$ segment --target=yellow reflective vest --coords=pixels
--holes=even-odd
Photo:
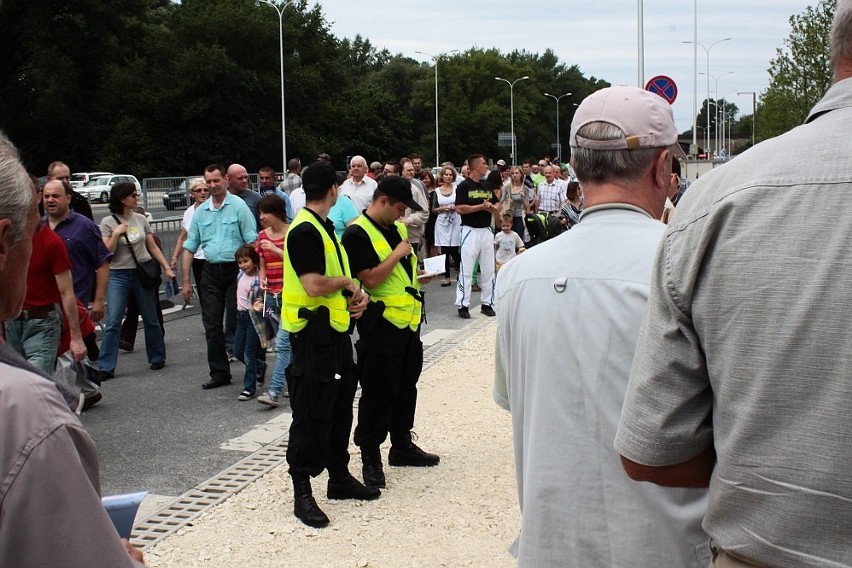
[[[410,288],[416,291],[419,296],[420,284],[416,277],[417,271],[417,256],[413,253],[410,258],[410,271],[403,267],[401,262],[396,264],[387,278],[381,283],[374,287],[367,290],[374,301],[381,301],[385,304],[384,318],[399,329],[409,327],[412,331],[416,331],[421,321],[422,309],[422,303],[405,289]],[[353,222],[362,228],[367,234],[375,251],[381,263],[392,253],[392,249],[385,237],[369,218],[363,215]],[[407,239],[407,230],[404,224],[396,222],[396,226],[403,239]],[[412,280],[411,274],[416,275]]]
[[[350,324],[350,315],[347,309],[347,300],[339,290],[325,296],[311,296],[306,293],[299,277],[291,265],[289,247],[285,246],[281,318],[281,327],[288,332],[298,332],[304,329],[308,320],[298,316],[299,308],[306,308],[314,312],[319,306],[326,306],[330,313],[330,324],[334,330],[343,333],[347,332]],[[312,212],[304,208],[297,214],[288,231],[303,223],[309,223],[315,226],[323,241],[325,264],[325,277],[351,276],[347,255],[344,247],[327,233],[326,229]],[[341,267],[341,257],[343,262]]]

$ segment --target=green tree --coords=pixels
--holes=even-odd
[[[803,123],[810,109],[825,93],[832,84],[832,72],[830,66],[830,29],[835,10],[835,0],[819,0],[815,6],[809,6],[802,14],[790,16],[791,33],[784,42],[784,49],[776,49],[776,57],[769,63],[770,85],[760,96],[760,109],[757,113],[757,136],[759,140],[779,135]]]

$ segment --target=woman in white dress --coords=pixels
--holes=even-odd
[[[444,279],[441,286],[446,287],[451,285],[450,272],[450,257],[454,260],[457,270],[460,264],[461,217],[455,210],[455,202],[456,196],[454,182],[457,174],[452,167],[445,166],[441,170],[439,178],[441,183],[432,193],[432,210],[438,213],[435,223],[435,245],[441,247],[441,253],[447,255]]]

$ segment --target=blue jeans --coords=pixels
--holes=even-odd
[[[103,371],[114,372],[117,363],[121,325],[129,296],[133,293],[143,322],[146,352],[149,364],[164,363],[166,358],[166,351],[163,332],[157,317],[157,298],[155,291],[142,287],[136,268],[132,269],[110,269],[106,298],[107,305],[100,356],[98,362],[99,369]]]
[[[244,390],[255,393],[257,381],[263,379],[266,371],[265,350],[261,346],[259,337],[255,329],[248,310],[237,311],[237,318],[234,336],[234,355],[245,365],[244,384]]]
[[[292,359],[292,351],[290,343],[290,333],[279,327],[275,340],[276,358],[276,362],[269,390],[270,394],[280,396],[284,388],[287,388],[285,371],[290,364]]]
[[[60,310],[57,306],[47,317],[35,319],[14,319],[6,322],[6,334],[8,346],[21,355],[30,363],[43,371],[49,376],[54,376],[57,354],[62,326]]]

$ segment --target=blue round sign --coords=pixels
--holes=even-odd
[[[669,104],[673,104],[677,97],[678,91],[676,84],[669,76],[659,75],[650,79],[645,86],[645,90],[649,91],[658,95],[665,99]]]

